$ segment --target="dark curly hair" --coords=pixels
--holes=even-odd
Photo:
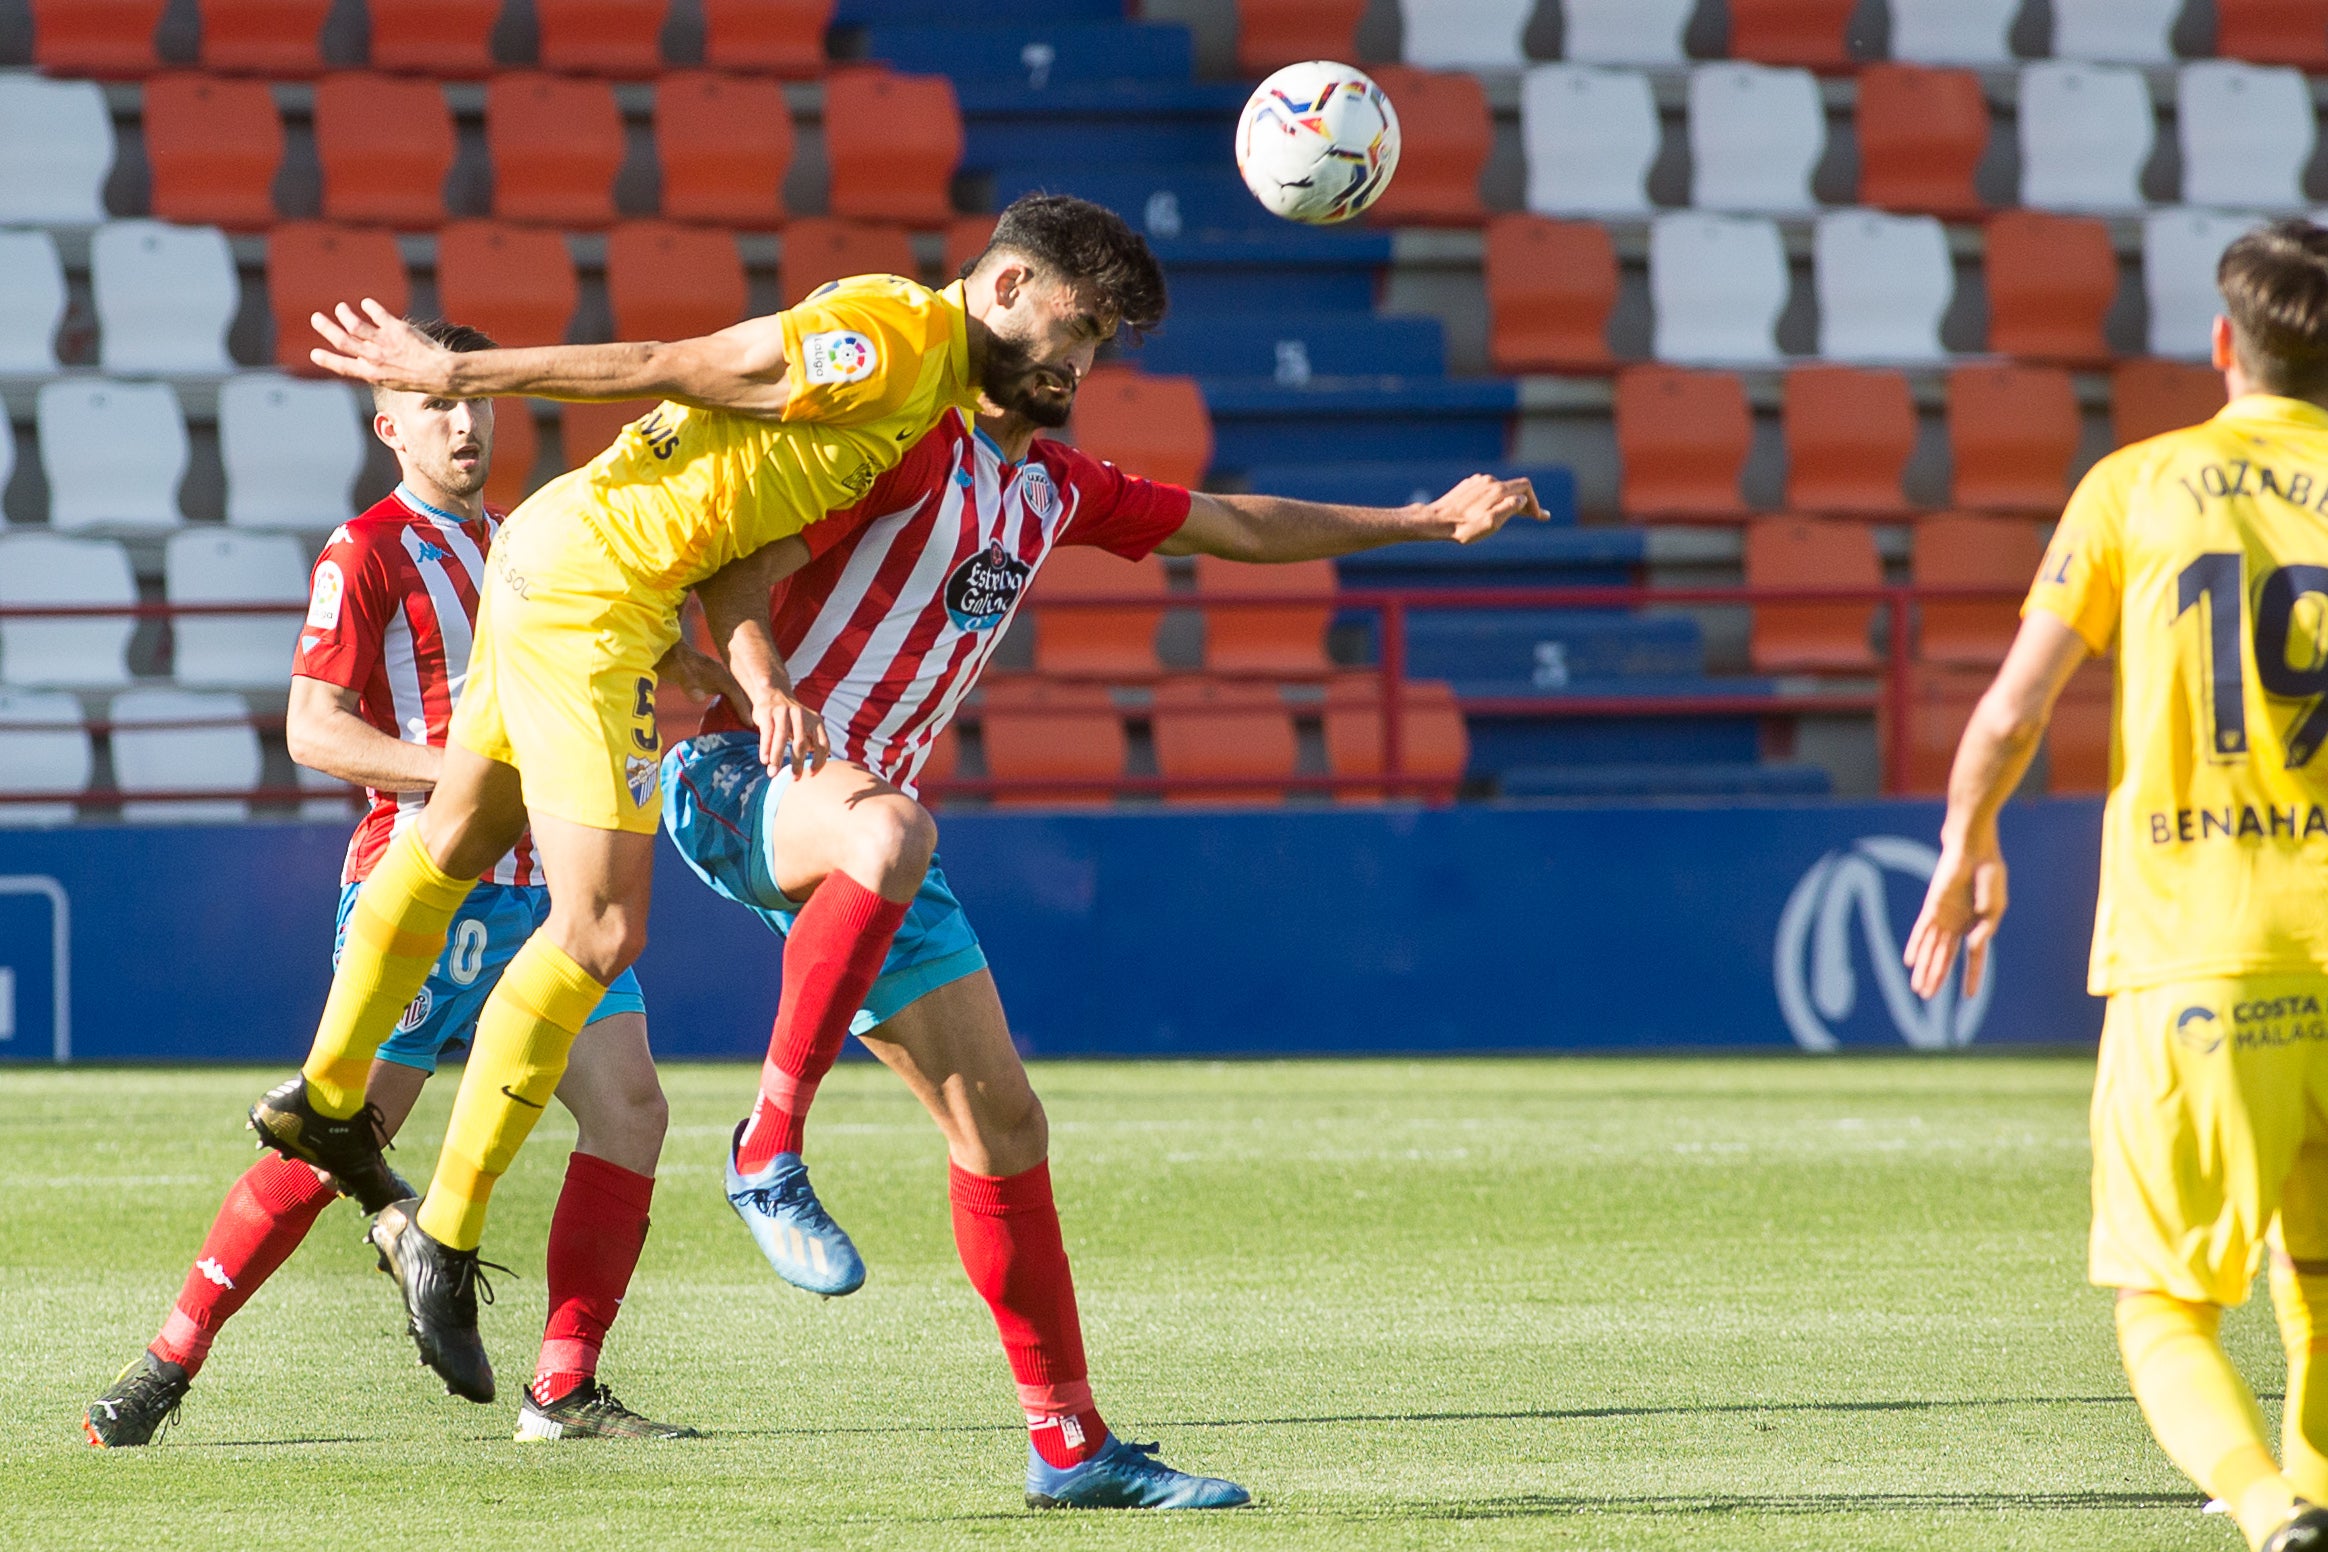
[[[1061,277],[1091,284],[1119,327],[1136,338],[1160,325],[1169,304],[1162,268],[1142,237],[1112,210],[1072,196],[1035,193],[1020,197],[1003,211],[986,248],[964,266],[960,276],[966,279],[1004,252],[1021,257]]]
[[[418,332],[457,354],[498,348],[497,343],[482,330],[466,324],[451,322],[442,318],[418,319],[408,317],[404,320]],[[380,407],[382,390],[376,386],[373,391],[374,408]]]

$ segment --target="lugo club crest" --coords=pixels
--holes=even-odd
[[[956,566],[945,583],[944,597],[950,620],[959,630],[984,631],[997,627],[1008,614],[1031,575],[1031,566],[1006,551],[998,539]]]

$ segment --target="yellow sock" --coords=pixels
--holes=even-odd
[[[2265,1445],[2262,1420],[2251,1392],[2230,1363],[2218,1340],[2221,1308],[2147,1292],[2122,1295],[2117,1304],[2117,1335],[2132,1389],[2156,1438],[2172,1460],[2205,1491],[2229,1504],[2251,1546],[2259,1546],[2291,1513],[2297,1495]]]
[[[2328,1503],[2328,1375],[2313,1375],[2312,1366],[2328,1349],[2328,1329],[2323,1329],[2322,1315],[2328,1312],[2328,1274],[2300,1272],[2275,1253],[2270,1270],[2271,1291],[2288,1363],[2287,1393],[2281,1432],[2283,1471],[2297,1495],[2314,1503]]]
[[[480,1244],[490,1191],[513,1159],[557,1088],[573,1041],[607,990],[538,931],[514,956],[480,1014],[475,1044],[451,1116],[437,1169],[417,1217],[421,1229],[453,1249],[472,1250]]]
[[[311,1102],[326,1115],[345,1118],[360,1109],[373,1055],[420,990],[444,946],[452,918],[475,884],[448,876],[434,864],[413,825],[394,838],[363,886],[350,914],[338,966],[310,1054],[303,1068]]]

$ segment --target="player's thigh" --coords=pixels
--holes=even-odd
[[[1009,1029],[992,973],[982,968],[929,991],[860,1037],[870,1050],[903,1081],[936,1120],[957,1163],[974,1174],[1012,1175],[1035,1165],[1047,1155],[1047,1123]]]
[[[651,895],[654,842],[652,833],[603,828],[536,814],[531,834],[548,884],[552,907],[542,929],[555,945],[597,980],[610,983],[644,951]]]
[[[425,844],[437,866],[455,878],[479,878],[515,846],[525,831],[527,815],[520,775],[515,768],[454,743],[445,749],[438,782],[419,820]]]
[[[784,896],[802,901],[831,873],[844,870],[872,888],[917,886],[936,843],[936,824],[917,801],[859,765],[829,759],[814,770],[770,783],[763,818],[767,871]]]

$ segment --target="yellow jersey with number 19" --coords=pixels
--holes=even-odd
[[[2136,443],[2099,462],[2073,493],[2025,606],[2058,615],[2098,654],[2117,645],[2117,711],[2089,989],[2099,995],[2209,977],[2328,969],[2328,671],[2328,411],[2304,401],[2250,394],[2203,424]]]

